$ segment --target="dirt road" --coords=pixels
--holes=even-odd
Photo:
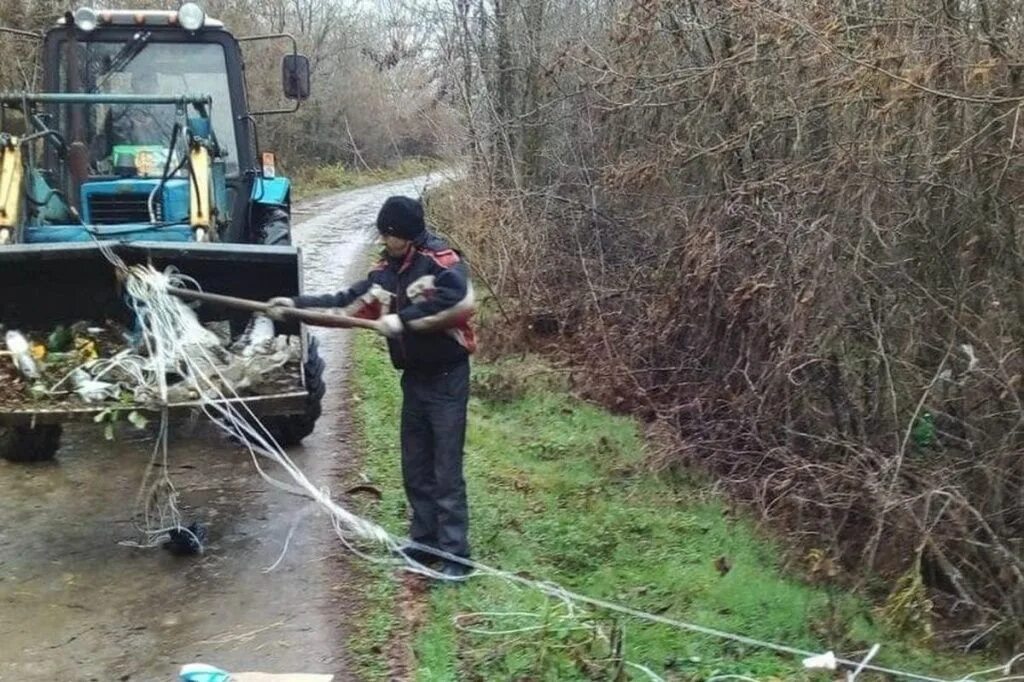
[[[256,474],[247,453],[204,423],[171,431],[170,474],[181,495],[187,517],[209,523],[211,537],[204,556],[180,559],[160,549],[137,549],[119,545],[118,541],[141,539],[131,523],[135,498],[151,450],[152,436],[123,430],[114,442],[106,442],[98,428],[69,428],[55,465],[27,466],[0,461],[0,682],[96,680],[172,681],[181,664],[199,660],[237,671],[337,673],[337,680],[354,679],[346,665],[345,644],[350,620],[359,610],[359,587],[348,580],[326,518],[313,512],[305,501],[269,488]],[[425,182],[421,179],[380,185],[307,202],[295,211],[295,239],[302,247],[306,291],[333,291],[364,266],[363,257],[376,211],[387,194],[417,194]],[[313,481],[337,489],[355,475],[347,447],[341,390],[345,369],[346,332],[317,331],[328,366],[324,413],[314,434],[291,453]],[[297,524],[288,552],[274,572],[265,572],[279,557],[290,528]]]

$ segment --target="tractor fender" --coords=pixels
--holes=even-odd
[[[290,181],[283,177],[265,178],[258,175],[254,179],[251,197],[251,223],[255,231],[255,239],[257,243],[272,245],[287,245],[291,244],[290,225]]]
[[[265,178],[257,176],[252,186],[251,201],[257,205],[283,209],[290,212],[290,197],[291,184],[289,179],[284,177]]]

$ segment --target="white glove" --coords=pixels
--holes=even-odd
[[[285,318],[281,313],[280,308],[295,308],[295,303],[294,299],[287,297],[275,297],[267,300],[267,305],[271,306],[265,313],[267,317],[277,321],[281,321]]]
[[[436,288],[435,281],[435,277],[431,275],[427,275],[419,278],[410,284],[407,288],[406,292],[407,296],[412,302],[417,303],[427,298]]]
[[[386,309],[390,307],[393,295],[378,284],[373,284],[364,298],[368,304],[377,301]]]
[[[387,314],[377,320],[377,331],[382,335],[388,338],[396,338],[403,332],[403,324],[400,318],[397,314]]]

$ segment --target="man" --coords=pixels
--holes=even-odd
[[[114,148],[118,146],[145,146],[166,147],[170,144],[174,123],[175,112],[173,106],[136,103],[111,105],[99,124],[98,134],[94,137],[91,149],[92,157],[98,169],[109,173],[118,162],[114,155]],[[159,78],[156,73],[139,65],[131,74],[131,94],[148,96],[160,94]],[[163,166],[153,158],[152,152],[141,151],[142,158],[128,158],[135,166],[135,171],[143,175],[153,175],[159,173]]]
[[[401,458],[404,487],[412,512],[410,538],[415,543],[435,548],[455,556],[469,558],[468,511],[462,465],[469,389],[469,356],[475,349],[475,336],[469,320],[474,310],[474,298],[465,262],[439,238],[426,230],[422,205],[416,200],[394,195],[385,201],[375,222],[384,246],[383,256],[366,278],[341,293],[270,299],[272,306],[347,308],[350,315],[379,320],[377,330],[386,337],[393,366],[402,371]],[[466,576],[468,568],[462,563],[445,559],[441,571],[455,580]],[[407,546],[401,551],[419,563],[432,563],[435,555]]]
[[[174,110],[171,106],[134,103],[118,106],[111,112],[112,138],[114,144],[139,145],[165,145],[169,144],[173,123]],[[152,71],[139,69],[131,73],[131,88],[132,94],[148,96],[160,94],[158,75]]]
[[[168,147],[171,142],[171,133],[174,129],[174,109],[172,105],[133,103],[111,104],[96,120],[96,133],[89,144],[84,165],[80,163],[70,165],[72,174],[79,182],[83,182],[92,171],[105,175],[114,172],[119,160],[115,158],[114,150],[116,146],[147,146]],[[160,94],[160,79],[155,71],[137,66],[131,74],[131,94],[142,95]],[[142,175],[157,175],[164,167],[153,151],[136,151],[138,158],[129,156],[119,161],[124,164],[131,164],[135,173]]]

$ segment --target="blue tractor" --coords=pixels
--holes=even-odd
[[[252,299],[300,293],[300,256],[290,239],[290,181],[276,173],[272,155],[260,152],[256,121],[260,115],[293,112],[310,93],[309,63],[286,34],[237,38],[195,4],[189,2],[176,11],[97,10],[82,8],[67,14],[40,37],[43,91],[0,93],[0,325],[10,329],[47,329],[81,320],[131,319],[122,291],[104,251],[117,253],[125,262],[175,267],[197,280],[205,291]],[[323,366],[314,341],[294,323],[278,323],[278,331],[303,337],[303,362],[291,387],[247,401],[282,444],[294,444],[311,432],[320,412]],[[92,419],[103,407],[51,405],[46,402],[0,406],[0,456],[14,461],[52,458],[59,445],[62,422]],[[241,43],[258,40],[291,41],[282,61],[283,94],[292,105],[269,111],[252,111],[248,100]],[[221,320],[237,334],[249,324],[247,314],[207,307],[200,310],[203,320]],[[196,405],[182,404],[171,408],[194,409]],[[24,31],[0,29],[27,37]]]

